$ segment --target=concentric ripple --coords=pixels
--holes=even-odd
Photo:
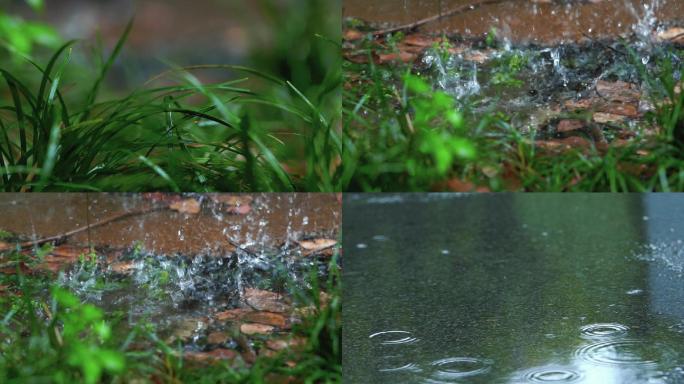
[[[595,323],[581,327],[580,330],[582,337],[590,339],[598,339],[613,338],[620,337],[624,335],[629,331],[629,327],[618,323]]]
[[[470,357],[452,357],[435,361],[429,364],[435,368],[435,370],[432,375],[433,378],[440,380],[451,380],[483,374],[487,373],[491,368],[492,362],[489,360]]]
[[[380,372],[412,372],[417,373],[422,371],[420,367],[415,363],[406,363],[404,364],[399,366],[393,367],[379,367],[378,370]]]
[[[406,331],[394,330],[389,331],[385,331],[374,333],[369,336],[370,339],[377,339],[380,343],[384,345],[392,345],[411,344],[416,342],[420,340],[412,336],[411,332]]]
[[[525,376],[525,380],[530,382],[539,383],[555,382],[566,383],[571,383],[579,380],[583,377],[580,373],[564,368],[559,368],[555,367],[551,368],[546,367],[530,370]]]
[[[411,358],[406,356],[407,355],[399,354],[397,355],[385,355],[380,357],[376,368],[380,372],[385,372],[390,373],[394,372],[398,373],[405,372],[410,372],[417,373],[423,371],[417,363],[411,361]]]
[[[626,340],[607,341],[584,346],[578,349],[575,354],[579,357],[593,363],[603,365],[628,365],[641,367],[656,366],[661,363],[671,360],[673,353],[670,349],[663,345],[648,343],[642,341],[626,339]]]

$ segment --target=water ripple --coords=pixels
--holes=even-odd
[[[431,378],[438,380],[453,380],[487,373],[491,369],[492,361],[486,359],[482,359],[471,357],[452,357],[433,361],[430,365],[435,368]]]
[[[584,346],[576,350],[575,354],[580,358],[593,363],[603,365],[626,365],[642,367],[654,367],[672,358],[673,352],[664,345],[648,343],[643,341],[626,339],[626,340],[616,340],[601,342]]]
[[[388,331],[377,332],[369,336],[370,339],[375,339],[379,340],[380,344],[387,345],[392,345],[411,344],[420,340],[412,336],[411,332],[405,331],[396,330],[392,330]]]
[[[525,376],[526,381],[537,383],[555,382],[570,383],[575,382],[581,379],[582,375],[579,373],[569,369],[557,367],[545,367],[541,368],[537,368],[529,371]]]
[[[580,327],[580,332],[582,337],[590,339],[596,339],[615,338],[620,337],[624,335],[629,331],[629,327],[618,323],[595,323]]]

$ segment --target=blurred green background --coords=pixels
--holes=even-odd
[[[78,42],[63,54],[70,58],[60,71],[59,91],[71,111],[98,109],[87,97],[130,20],[134,20],[130,34],[99,88],[95,101],[111,101],[151,87],[172,86],[191,83],[195,93],[183,99],[183,107],[200,112],[208,99],[214,114],[227,114],[248,118],[248,132],[185,125],[179,129],[167,119],[167,135],[172,127],[179,131],[177,140],[168,147],[219,145],[226,136],[244,134],[241,148],[232,144],[233,157],[212,152],[171,160],[175,152],[151,161],[165,170],[173,181],[147,180],[140,170],[123,169],[131,174],[129,180],[93,177],[92,169],[107,169],[107,173],[117,174],[131,162],[116,151],[113,143],[98,153],[95,159],[73,171],[66,165],[60,168],[61,153],[54,157],[61,175],[50,174],[52,184],[44,180],[40,189],[54,189],[55,182],[68,182],[72,189],[77,184],[103,190],[128,190],[161,189],[166,183],[183,190],[292,190],[325,191],[338,190],[340,145],[341,83],[341,0],[201,0],[193,1],[171,0],[0,0],[0,67],[31,89],[37,89],[43,77],[26,58],[44,66],[60,45],[73,38]],[[221,95],[226,111],[196,84],[216,84],[249,76],[241,85],[268,102],[240,102]],[[30,147],[12,165],[25,163],[34,167],[20,172],[42,172],[40,161],[32,162],[30,157],[46,149],[50,122],[42,115],[30,117],[44,134],[28,137]],[[222,68],[188,70],[198,83],[169,69],[202,65],[241,65],[254,70],[256,74],[251,76]],[[165,131],[149,129],[150,123],[144,122],[146,148],[133,155],[159,155],[158,144]],[[18,142],[16,130],[22,123],[7,113],[6,130],[14,144],[7,144],[6,153]],[[0,84],[0,95],[8,112],[17,107],[6,81]],[[116,144],[123,148],[142,134],[137,131],[127,130],[116,137],[128,139]],[[6,182],[5,190],[27,189],[32,179],[27,177],[20,186],[15,179]],[[231,171],[230,180],[219,177],[227,170]],[[277,85],[267,80],[270,75],[282,83]],[[101,166],[99,160],[120,159]],[[199,166],[208,169],[207,174],[198,175]],[[64,120],[63,125],[68,128],[75,122]],[[71,174],[84,173],[76,178],[66,177]],[[196,126],[209,122],[196,120]],[[189,114],[179,114],[187,121]],[[140,107],[147,101],[136,101]],[[103,136],[105,129],[95,131]]]

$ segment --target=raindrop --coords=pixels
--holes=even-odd
[[[367,244],[363,243],[358,243],[357,245],[356,243],[356,248],[360,249],[364,249],[368,247]]]
[[[444,250],[441,250],[441,254],[446,255],[447,255],[451,252],[450,251],[446,249],[442,249]]]
[[[626,292],[627,295],[638,295],[644,292],[643,291],[642,289],[631,289]]]
[[[372,239],[379,242],[387,241],[390,239],[387,236],[383,235],[374,235]]]

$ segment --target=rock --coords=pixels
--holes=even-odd
[[[172,334],[168,339],[168,342],[173,342],[177,340],[185,341],[193,337],[197,333],[207,328],[207,323],[205,319],[201,318],[189,318],[181,321],[174,330]]]
[[[436,43],[441,42],[441,38],[436,38],[421,34],[410,34],[403,39],[402,43],[406,45],[420,47],[424,48],[428,48],[432,47]]]
[[[593,114],[593,122],[604,124],[609,123],[621,123],[627,120],[626,116],[608,113],[601,112],[597,112]]]
[[[684,28],[678,27],[674,27],[668,29],[664,31],[659,32],[656,37],[658,42],[663,42],[667,41],[672,42],[678,44],[684,44]]]
[[[269,325],[252,323],[245,323],[240,326],[240,331],[244,334],[248,335],[261,334],[263,335],[272,333],[275,328]]]
[[[485,186],[478,186],[470,182],[466,181],[457,178],[453,178],[447,181],[446,189],[453,192],[490,192],[489,188]]]
[[[332,247],[337,244],[337,241],[332,239],[313,239],[309,240],[304,240],[296,242],[303,248],[308,251],[314,252],[322,250],[328,248]]]
[[[221,332],[215,331],[217,332],[211,332],[207,337],[207,342],[210,344],[222,344],[226,343],[231,340],[230,336],[226,333],[225,332]]]
[[[394,62],[399,61],[405,63],[409,63],[414,61],[417,59],[418,55],[414,53],[400,51],[399,53],[377,54],[377,60],[379,64],[382,64],[390,62]]]
[[[599,96],[612,102],[629,103],[637,103],[641,97],[641,95],[638,89],[637,85],[621,81],[611,82],[600,80],[596,82],[596,91]]]
[[[286,349],[298,348],[302,347],[306,345],[306,339],[302,337],[293,337],[289,339],[270,339],[265,342],[265,346],[269,349],[276,351],[280,351]]]
[[[540,140],[535,141],[535,145],[540,149],[547,150],[560,153],[570,150],[575,149],[586,149],[591,148],[592,145],[590,141],[582,137],[573,136],[566,138],[562,139]]]
[[[110,264],[109,269],[114,272],[117,273],[126,274],[130,273],[133,269],[135,269],[136,262],[132,261],[122,261],[120,262],[116,262],[112,264]]]
[[[588,99],[581,99],[579,100],[567,100],[564,102],[564,106],[566,109],[571,111],[582,110],[590,109],[592,106],[592,100]]]
[[[183,356],[187,360],[200,363],[215,363],[221,361],[230,360],[234,360],[238,356],[237,352],[232,350],[219,348],[209,352],[185,352]]]
[[[291,308],[288,304],[284,302],[284,299],[282,295],[274,292],[250,288],[246,288],[244,292],[243,300],[251,307],[257,310],[261,311],[276,312],[281,313],[286,312]]]
[[[294,309],[293,314],[292,321],[296,323],[301,323],[303,319],[311,317],[315,315],[318,309],[313,305],[308,306],[298,307]]]
[[[485,51],[477,50],[473,50],[465,53],[463,58],[468,61],[474,62],[478,64],[484,64],[492,58],[494,51],[492,50],[483,50]]]
[[[224,210],[228,213],[236,214],[241,215],[245,215],[251,211],[251,205],[253,201],[253,197],[249,195],[240,195],[217,193],[213,193],[204,195],[216,203],[224,206]]]
[[[601,109],[601,112],[604,112],[615,115],[619,115],[631,118],[635,118],[639,117],[638,106],[633,105],[629,104],[612,104],[607,107]]]
[[[343,39],[349,41],[359,40],[363,38],[365,34],[357,30],[353,29],[349,29],[345,30],[343,35]]]
[[[174,202],[169,205],[169,208],[178,212],[188,214],[196,214],[200,212],[201,208],[200,203],[196,199],[192,198],[191,199],[187,199],[179,201]]]
[[[579,130],[585,127],[585,122],[581,120],[571,119],[565,119],[558,122],[557,128],[557,132],[561,133]]]
[[[238,308],[216,313],[214,316],[215,319],[219,321],[234,321],[241,320],[244,315],[248,313],[255,312],[251,309],[243,308]]]
[[[285,316],[279,313],[267,312],[253,312],[246,314],[243,318],[243,320],[255,323],[264,324],[277,327],[281,329],[285,329],[289,328],[288,320]]]

